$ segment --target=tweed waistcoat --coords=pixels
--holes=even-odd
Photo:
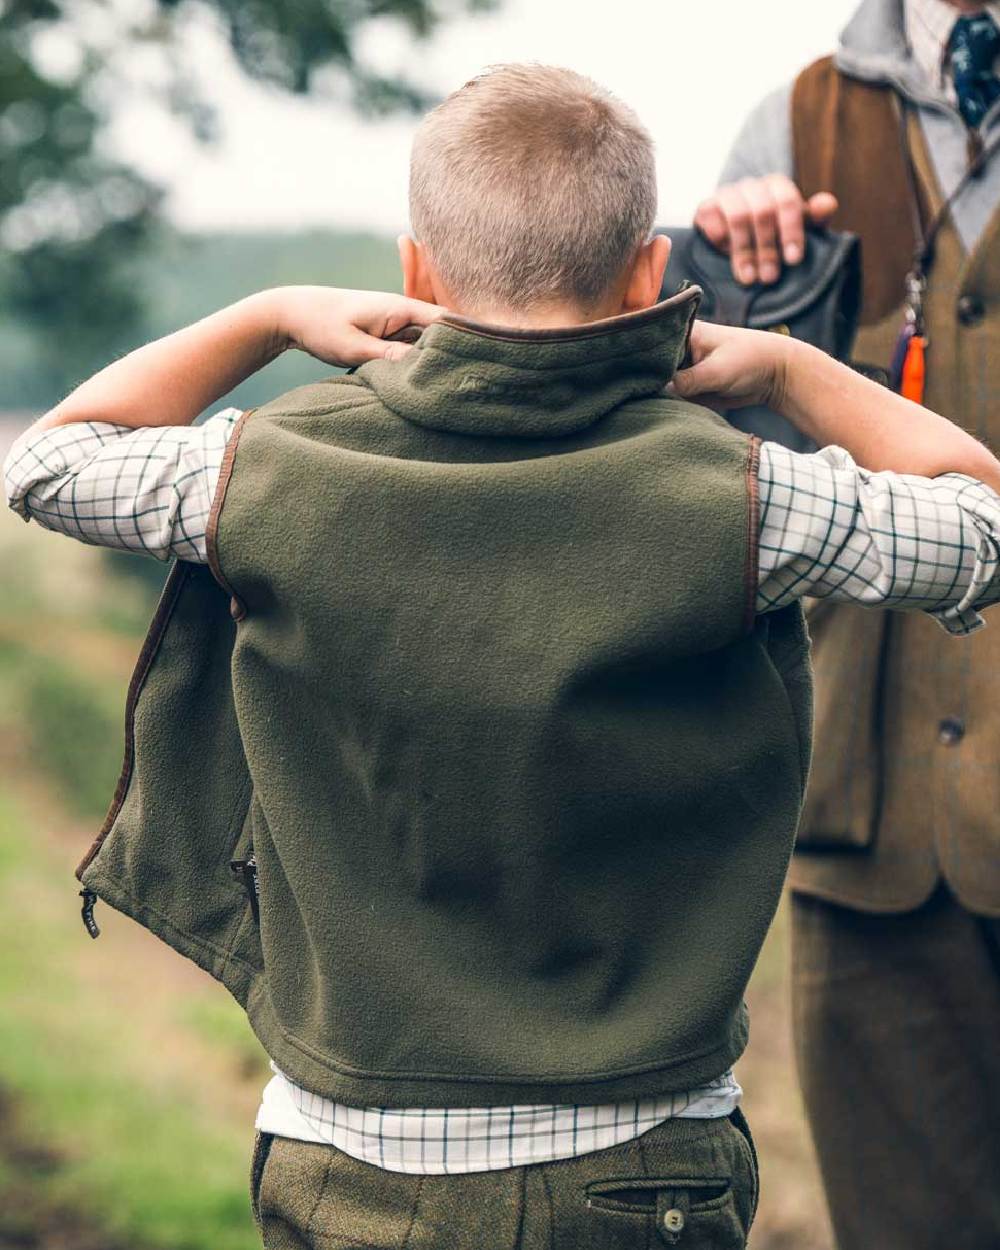
[[[861,909],[904,912],[926,901],[943,875],[966,907],[983,914],[1000,915],[1000,629],[988,627],[969,640],[950,639],[927,617],[822,603],[809,612],[816,674],[816,758],[790,881],[794,888]],[[823,60],[801,75],[792,98],[797,179],[805,195],[829,189],[841,200],[835,225],[861,234],[865,264],[865,302],[855,359],[887,368],[903,319],[904,280],[915,249],[909,186],[903,155],[899,104],[891,88],[854,81]],[[925,308],[929,338],[926,403],[998,450],[1000,439],[1000,212],[968,257],[950,220],[939,234]],[[915,165],[923,218],[928,221],[942,202],[917,117],[910,114],[907,137]]]
[[[220,978],[244,1005],[267,1052],[297,1083],[351,1106],[449,1106],[610,1100],[694,1086],[726,1069],[746,1044],[743,992],[784,881],[808,766],[810,723],[808,650],[799,606],[756,620],[756,444],[703,409],[664,396],[697,306],[697,289],[644,313],[565,331],[516,333],[453,320],[431,327],[402,363],[372,362],[356,374],[296,391],[243,418],[229,446],[208,536],[215,575],[189,568],[175,578],[132,700],[132,755],[106,830],[83,867],[83,882]],[[228,870],[252,854],[257,868],[250,898]]]

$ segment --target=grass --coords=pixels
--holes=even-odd
[[[120,692],[109,689],[107,683],[79,673],[54,658],[40,656],[24,646],[8,640],[0,642],[0,699],[15,719],[25,740],[23,746],[50,781],[61,802],[75,815],[98,823],[106,808],[123,758],[123,725]]]
[[[244,1011],[230,997],[213,994],[212,996],[181,1002],[176,1017],[179,1025],[207,1044],[230,1056],[234,1066],[244,1078],[255,1080],[261,1089],[270,1075],[268,1060],[250,1027]]]
[[[5,957],[0,966],[0,1051],[3,1083],[16,1102],[30,1111],[25,1122],[42,1127],[41,1139],[60,1156],[61,1165],[41,1177],[50,1203],[86,1212],[114,1237],[172,1250],[248,1250],[259,1245],[249,1215],[245,1181],[250,1131],[238,1134],[228,1122],[218,1123],[184,1089],[159,1081],[160,1056],[137,1048],[126,1019],[105,1011],[101,1000],[74,971],[84,937],[63,857],[30,836],[36,822],[31,811],[0,791],[0,892],[6,904]]]
[[[253,1042],[240,1009],[206,979],[192,984],[180,960],[163,951],[169,975],[183,974],[153,1029],[158,966],[134,945],[144,935],[125,920],[98,945],[84,936],[72,870],[105,812],[122,762],[124,690],[152,595],[141,584],[118,583],[99,553],[66,544],[6,519],[0,532],[0,577],[12,590],[0,607],[0,894],[3,908],[4,956],[0,963],[0,1099],[9,1104],[0,1145],[0,1244],[37,1244],[15,1220],[32,1220],[34,1211],[67,1212],[68,1225],[97,1232],[94,1244],[169,1250],[250,1250],[260,1246],[249,1212],[246,1183],[253,1110],[213,1097],[216,1068],[232,1084],[232,1065],[249,1067]],[[259,1092],[262,1063],[257,1049],[253,1079]]]

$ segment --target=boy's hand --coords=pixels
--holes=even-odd
[[[708,406],[722,409],[755,405],[764,405],[780,411],[786,383],[785,378],[789,359],[794,350],[794,341],[780,334],[727,327],[696,321],[693,326],[690,344],[692,366],[676,373],[672,389],[683,399],[696,399]]]
[[[248,297],[185,328],[134,351],[91,378],[36,423],[37,430],[75,422],[101,421],[133,428],[188,424],[232,389],[288,348],[297,347],[333,365],[354,366],[376,358],[398,359],[409,349],[406,343],[389,343],[385,339],[411,326],[421,329],[441,317],[443,308],[391,294],[304,286],[271,289]]]
[[[411,325],[422,329],[440,318],[446,310],[438,306],[392,294],[314,286],[294,286],[274,289],[266,294],[273,303],[277,334],[282,347],[299,349],[332,365],[355,366],[373,359],[399,360],[410,348],[410,343],[386,341]]]
[[[874,472],[888,471],[931,478],[947,473],[963,473],[1000,492],[1000,463],[981,443],[952,422],[876,384],[812,346],[784,335],[694,322],[691,340],[692,367],[677,373],[672,384],[677,395],[721,408],[762,404],[781,414],[819,447],[834,445],[844,448],[860,466]]]

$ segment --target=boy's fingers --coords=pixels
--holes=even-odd
[[[354,320],[341,346],[342,364],[356,366],[375,359],[400,360],[413,346],[423,329],[437,321],[448,311],[443,307],[427,302],[399,297],[388,310],[383,309],[378,315],[362,314]]]
[[[418,300],[408,299],[405,304],[406,323],[423,327],[429,326],[441,318],[447,311],[444,307],[434,304]]]
[[[720,344],[725,336],[725,330],[713,323],[700,320],[695,320],[692,325],[689,342],[689,351],[694,364],[700,363],[708,353]]]
[[[688,367],[694,367],[704,356],[706,351],[711,351],[711,341],[706,321],[696,321],[691,326],[691,335],[687,341],[687,354],[692,362]],[[678,371],[687,372],[687,369]]]
[[[398,361],[412,349],[413,343],[405,341],[380,338],[358,329],[343,342],[341,351],[342,363],[349,366],[358,366],[371,360],[384,359],[391,361]]]
[[[717,371],[712,367],[711,362],[706,360],[676,373],[672,381],[674,390],[679,396],[684,397],[703,394],[714,390],[718,380],[716,376]]]
[[[400,299],[387,308],[383,308],[373,315],[363,314],[352,322],[359,331],[385,339],[408,337],[412,341],[418,339],[421,331],[441,318],[447,310],[439,306],[421,301]]]
[[[399,361],[409,352],[413,350],[413,344],[399,341],[394,342],[382,343],[385,349],[381,358],[393,362]]]

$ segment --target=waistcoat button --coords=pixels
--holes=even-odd
[[[955,746],[961,741],[965,734],[965,725],[963,719],[956,717],[944,717],[939,724],[939,742],[946,746]]]
[[[985,315],[985,307],[983,301],[980,297],[966,294],[960,297],[957,303],[957,313],[959,321],[964,325],[970,327],[979,323]]]

